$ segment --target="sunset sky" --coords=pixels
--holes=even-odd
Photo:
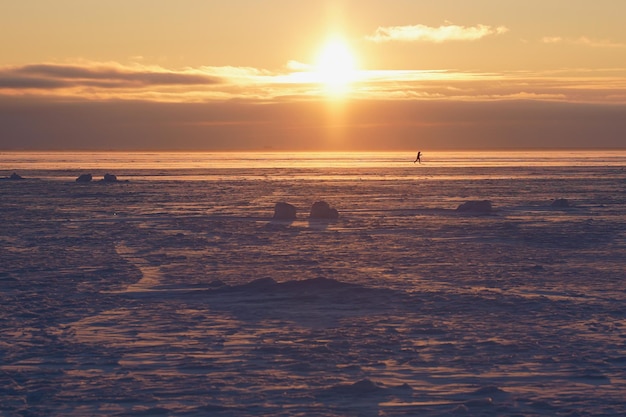
[[[0,1],[0,150],[42,149],[231,150],[256,149],[289,150],[365,150],[527,148],[626,148],[626,1],[618,0],[386,0],[301,1],[283,0],[53,0]]]

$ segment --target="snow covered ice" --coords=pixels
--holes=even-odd
[[[618,153],[570,164],[559,156],[531,165],[507,158],[484,164],[437,163],[426,152],[420,167],[406,161],[303,167],[273,160],[230,166],[191,164],[151,168],[119,157],[91,167],[40,167],[32,159],[20,166],[18,156],[1,156],[0,177],[17,171],[23,181],[0,181],[0,415],[46,416],[51,415],[381,416],[506,415],[543,416],[622,415],[626,413],[626,154]],[[315,201],[326,201],[340,213],[333,221],[309,220],[308,212]],[[277,201],[297,206],[297,219],[286,221],[272,219]],[[493,205],[489,213],[456,211],[466,201],[488,201]],[[112,171],[122,181],[78,183],[74,180],[86,171],[98,178]]]

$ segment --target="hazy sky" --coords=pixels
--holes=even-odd
[[[0,0],[0,149],[320,149],[391,150],[410,149],[568,147],[626,147],[626,0],[385,0],[302,1],[284,0],[18,0]]]

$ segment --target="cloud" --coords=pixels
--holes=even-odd
[[[287,65],[287,69],[294,71],[310,71],[313,67],[312,65],[299,62],[294,60],[290,60]]]
[[[100,62],[80,61],[68,64],[47,63],[0,67],[0,95],[13,96],[27,95],[32,96],[53,96],[79,100],[86,99],[102,100],[107,99],[122,99],[173,102],[200,102],[238,98],[258,98],[262,95],[273,96],[269,86],[281,83],[281,75],[257,68],[224,66],[218,67],[205,66],[193,68],[167,69],[162,67],[137,64],[125,65],[113,62]]]
[[[63,81],[51,79],[32,77],[25,77],[8,73],[3,74],[0,70],[0,91],[4,89],[55,89],[67,87],[68,83]]]
[[[449,71],[378,71],[363,88],[367,88],[367,97],[383,99],[387,97],[395,99],[420,100],[441,100],[471,102],[506,101],[525,99],[548,102],[609,104],[626,105],[626,68],[614,69],[566,69],[555,71],[538,72],[522,71],[490,73],[457,72]]]
[[[221,78],[191,70],[175,72],[156,67],[126,67],[116,64],[109,64],[91,63],[78,65],[56,64],[39,64],[0,68],[0,89],[52,89],[90,87],[109,88],[129,88],[169,86],[213,85],[223,82]]]
[[[626,48],[626,44],[622,43],[617,43],[610,40],[605,39],[601,40],[594,39],[584,36],[577,38],[565,38],[557,36],[547,36],[542,38],[542,42],[548,44],[558,44],[562,43],[575,45],[579,45],[597,48]]]
[[[377,43],[393,41],[418,42],[422,42],[439,43],[451,41],[474,41],[492,35],[499,35],[507,32],[509,29],[503,26],[494,27],[480,24],[468,27],[450,24],[434,27],[419,24],[410,26],[402,26],[380,27],[375,31],[374,35],[367,36],[366,39]]]
[[[559,43],[563,42],[563,37],[553,36],[551,37],[543,37],[542,40],[543,43],[551,44],[552,43]]]
[[[79,84],[88,80],[104,81],[122,86],[131,85],[198,85],[219,83],[220,79],[210,76],[190,73],[167,71],[160,69],[151,69],[141,68],[137,69],[111,66],[87,67],[65,65],[39,64],[41,65],[27,65],[17,69],[16,73],[30,76],[61,79],[74,82]]]

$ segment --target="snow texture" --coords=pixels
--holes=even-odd
[[[475,200],[469,201],[463,203],[457,207],[456,211],[461,212],[477,213],[488,214],[492,212],[492,205],[491,201],[487,200]]]
[[[380,168],[373,174],[357,169],[310,170],[275,169],[261,174],[243,170],[169,172],[118,168],[131,182],[76,184],[77,171],[25,171],[23,181],[0,181],[0,416],[166,415],[183,416],[439,416],[463,414],[485,416],[614,416],[626,414],[626,171],[617,166],[524,168],[490,167],[431,167],[423,163],[418,169]],[[273,222],[275,201],[288,201],[303,209],[322,199],[341,202],[341,217],[333,222]],[[456,210],[463,202],[490,200],[498,209],[487,216],[469,216]],[[568,204],[553,206],[554,197],[567,198]]]

